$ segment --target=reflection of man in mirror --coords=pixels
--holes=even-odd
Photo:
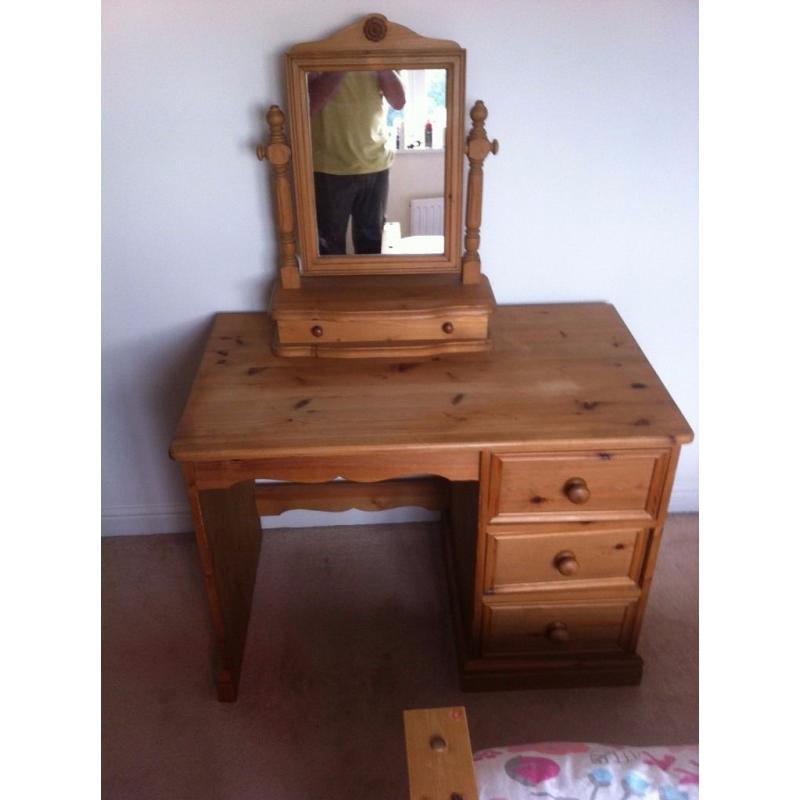
[[[352,216],[352,238],[356,254],[379,254],[387,201],[389,168],[394,156],[384,118],[383,97],[395,110],[405,106],[405,93],[398,74],[393,70],[376,71],[361,71],[309,73],[308,80],[316,205],[320,255],[345,254],[347,223]]]

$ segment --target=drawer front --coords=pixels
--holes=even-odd
[[[610,600],[578,603],[525,605],[484,603],[482,649],[484,655],[509,655],[531,653],[622,651],[626,648],[635,602]]]
[[[638,582],[644,550],[649,531],[645,529],[615,526],[600,523],[600,529],[565,529],[561,526],[546,525],[490,527],[488,533],[488,548],[485,572],[486,577],[484,591],[497,592],[548,590],[556,586],[583,585],[589,582],[608,587],[635,587]]]
[[[618,518],[643,519],[656,517],[667,464],[667,452],[647,451],[617,451],[613,452],[526,454],[493,454],[490,481],[490,516],[493,521],[560,519],[603,519]]]
[[[407,341],[428,341],[472,339],[486,339],[488,331],[488,315],[453,315],[424,318],[411,318],[371,317],[367,319],[307,319],[277,320],[280,340],[285,343],[290,342],[316,344],[340,342]]]

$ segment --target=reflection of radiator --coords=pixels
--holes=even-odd
[[[442,235],[444,231],[443,226],[444,209],[443,204],[443,197],[411,199],[410,203],[410,235]]]

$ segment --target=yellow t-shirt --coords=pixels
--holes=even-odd
[[[324,107],[311,116],[311,128],[314,171],[337,175],[352,175],[373,173],[387,169],[392,163],[394,156],[385,122],[383,99],[377,76],[372,71],[349,71]]]

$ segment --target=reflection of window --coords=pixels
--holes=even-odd
[[[395,110],[384,100],[387,111],[386,122],[393,144],[399,149],[442,148],[446,123],[446,69],[426,69],[424,70],[402,70],[399,74],[405,90],[406,102],[403,109]]]

